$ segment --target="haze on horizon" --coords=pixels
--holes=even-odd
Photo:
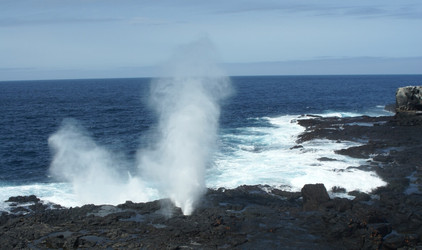
[[[333,74],[422,74],[422,2],[418,0],[367,0],[344,1],[332,0],[274,1],[243,0],[227,1],[197,1],[181,0],[177,1],[129,0],[114,1],[110,0],[0,0],[0,81],[10,80],[141,77],[157,76],[157,66],[170,57],[179,46],[204,36],[213,41],[219,52],[222,63],[229,75],[310,75]]]

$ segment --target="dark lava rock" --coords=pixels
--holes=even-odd
[[[333,186],[331,190],[331,192],[336,193],[346,193],[346,189],[342,187],[337,186]]]
[[[347,193],[352,196],[356,196],[355,197],[354,201],[369,201],[371,198],[369,194],[358,191],[352,191]]]
[[[15,214],[22,213],[27,213],[31,211],[32,210],[27,209],[29,208],[21,207],[12,207],[11,210],[12,213],[17,213]]]
[[[322,157],[317,159],[320,161],[336,161],[338,160],[326,157]]]
[[[405,240],[405,239],[404,235],[398,234],[392,234],[385,236],[383,240],[384,246],[388,248],[389,249],[397,249],[404,246]]]
[[[330,198],[324,185],[325,184],[306,184],[302,189],[301,191],[303,199],[303,210],[305,211],[309,211],[318,210],[321,204],[328,202]]]
[[[296,145],[292,147],[291,146],[290,150],[297,149],[301,149],[305,148],[301,145]]]
[[[409,111],[405,110],[407,111],[397,111],[395,116],[395,120],[394,120],[397,125],[404,126],[409,126],[422,125],[422,111]]]
[[[344,212],[351,209],[352,207],[352,201],[348,199],[344,198],[336,198],[331,201],[333,205],[333,207],[336,211],[340,212]]]
[[[29,195],[31,196],[17,196],[11,197],[5,202],[12,202],[20,204],[23,203],[27,203],[34,202],[36,203],[40,201],[41,200],[34,195]]]

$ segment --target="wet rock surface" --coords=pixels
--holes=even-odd
[[[329,139],[337,141],[365,141],[362,146],[340,150],[336,153],[362,158],[369,159],[361,169],[375,171],[389,184],[368,194],[356,191],[347,193],[355,199],[329,198],[323,185],[306,185],[301,192],[288,192],[264,186],[242,186],[231,190],[221,189],[208,191],[192,215],[185,216],[167,200],[144,203],[127,202],[117,206],[102,206],[86,205],[82,207],[66,208],[43,203],[36,197],[13,197],[8,201],[15,208],[24,210],[0,214],[0,246],[5,249],[46,249],[99,248],[122,249],[132,248],[145,249],[214,249],[219,248],[240,249],[422,249],[422,195],[421,191],[422,163],[422,126],[402,126],[397,117],[311,118],[302,117],[298,122],[307,129],[298,139],[298,145],[306,140],[319,139]],[[331,193],[347,192],[340,186],[332,189]]]

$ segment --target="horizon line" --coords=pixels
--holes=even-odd
[[[230,78],[251,77],[320,77],[341,76],[422,76],[421,73],[392,73],[388,74],[386,73],[382,74],[378,73],[363,74],[358,73],[354,74],[265,74],[243,75],[226,75]],[[170,78],[173,76],[136,76],[130,77],[97,77],[75,78],[57,78],[35,79],[20,79],[4,80],[0,80],[0,83],[9,82],[25,82],[46,81],[61,81],[84,80],[111,80],[134,79],[147,79],[166,78]]]

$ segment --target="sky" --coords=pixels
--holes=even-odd
[[[157,76],[159,66],[164,62],[181,46],[203,37],[210,39],[215,46],[222,66],[229,75],[315,75],[338,74],[422,74],[422,0],[265,0],[212,0],[4,0],[0,0],[0,81],[14,80],[141,77]]]

